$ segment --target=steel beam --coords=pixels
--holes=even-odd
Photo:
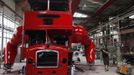
[[[2,17],[1,30],[1,45],[0,58],[0,70],[2,67],[1,68],[2,65],[3,60],[2,62],[3,58],[2,60],[3,53],[3,49],[4,39],[4,7],[2,5],[2,11],[1,9],[2,13],[1,11],[2,14],[1,19]]]
[[[72,14],[74,14],[74,13],[77,9],[79,5],[80,1],[81,0],[72,0]]]
[[[109,0],[105,2],[104,5],[103,5],[99,8],[97,9],[94,15],[95,16],[99,15],[103,12],[115,1],[117,0]]]
[[[82,13],[87,15],[91,14],[90,15],[94,14],[94,13],[87,10],[79,10],[79,8],[76,12]]]
[[[101,7],[97,9],[95,13],[92,15],[93,17],[96,16],[100,15],[102,13],[115,1],[117,0],[109,0],[105,2]],[[88,18],[86,22],[83,24],[85,24],[90,21],[88,20],[91,20],[91,17],[89,18]]]

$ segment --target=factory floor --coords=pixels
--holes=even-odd
[[[75,71],[75,75],[120,75],[115,72],[115,67],[111,67],[109,71],[105,72],[104,69],[104,67],[102,66],[96,66],[96,69],[94,70],[88,70],[87,68],[83,69],[85,71],[83,72]],[[15,68],[17,69],[12,70],[13,71],[9,74],[3,74],[4,71],[2,70],[0,70],[0,75],[20,75],[22,74],[18,74],[18,70],[17,70],[18,67]]]
[[[76,66],[84,70],[84,72],[83,72],[76,70],[75,71],[75,75],[120,75],[116,73],[116,67],[110,67],[109,71],[105,72],[103,64],[97,60],[95,63],[97,63],[95,65],[95,69],[94,67],[95,70],[89,70],[89,66],[88,65],[84,63],[80,64],[77,64]],[[22,65],[23,65],[25,64],[15,63],[13,69],[11,73],[7,74],[3,74],[4,70],[0,69],[0,75],[18,75],[22,75],[18,73],[20,72],[17,72],[21,69]]]
[[[103,62],[99,60],[96,60],[95,63],[94,70],[90,70],[89,67],[90,69],[89,64],[88,66],[86,62],[85,64],[85,60],[81,60],[82,63],[75,65],[84,70],[84,72],[77,71],[76,70],[75,75],[120,75],[116,73],[116,66],[111,66],[109,67],[109,71],[105,71],[104,68]],[[84,59],[84,58],[83,57],[83,59]]]
[[[76,74],[74,75],[120,75],[116,73],[115,68],[116,67],[110,67],[109,71],[105,72],[104,67],[102,66],[95,66],[95,70],[89,70],[86,66],[85,69],[84,68],[85,72],[78,72],[80,71],[76,72]]]

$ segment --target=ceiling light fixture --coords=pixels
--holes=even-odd
[[[134,15],[132,15],[128,17],[131,19],[134,19]]]
[[[88,15],[77,12],[75,12],[73,16],[74,17],[80,18],[84,18],[88,17]]]

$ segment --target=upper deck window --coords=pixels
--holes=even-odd
[[[31,10],[40,11],[47,10],[47,0],[28,0],[29,6],[30,4],[30,8]]]
[[[30,9],[36,11],[43,11],[47,10],[56,11],[68,11],[69,9],[69,1],[67,0],[28,0],[29,6],[30,4]]]
[[[68,11],[69,9],[69,1],[67,0],[50,0],[50,10],[57,11]]]

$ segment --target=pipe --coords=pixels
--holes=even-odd
[[[117,0],[109,0],[105,2],[103,6],[102,6],[98,9],[96,11],[94,15],[95,16],[99,15],[103,12],[115,1]]]
[[[109,0],[105,2],[104,5],[103,5],[99,8],[97,9],[93,16],[97,16],[101,14],[103,12],[115,1],[117,0]],[[88,22],[90,22],[88,21],[92,19],[91,18],[90,16],[84,24],[86,24]]]
[[[2,31],[1,34],[1,47],[0,60],[0,70],[1,68],[2,62],[3,50],[3,45],[4,43],[3,42],[4,38],[3,40],[4,36],[4,9],[2,5],[2,20],[1,31]]]

